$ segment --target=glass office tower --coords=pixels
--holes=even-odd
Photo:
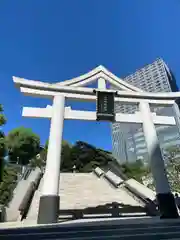
[[[121,163],[126,162],[135,162],[138,158],[148,162],[148,157],[146,145],[143,132],[142,131],[141,125],[138,124],[130,125],[118,123],[112,123],[112,138],[113,154]],[[175,79],[172,73],[165,63],[162,59],[156,59],[153,63],[149,64],[138,70],[134,73],[124,78],[124,81],[141,89],[148,92],[173,92],[178,91],[178,87],[176,83]],[[168,147],[174,145],[180,145],[180,139],[178,131],[176,126],[156,126],[157,132],[161,145],[162,151]],[[115,107],[116,113],[133,113],[138,110],[138,105],[124,105],[116,102]],[[153,108],[151,109],[159,115],[173,116],[172,108]]]

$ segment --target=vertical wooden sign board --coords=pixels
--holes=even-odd
[[[114,101],[114,97],[115,93],[113,92],[109,92],[97,91],[97,96],[96,109],[96,113],[97,121],[111,121],[111,122],[115,121],[115,112]]]

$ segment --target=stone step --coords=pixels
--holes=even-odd
[[[64,174],[60,180],[60,193],[61,201],[60,199],[61,209],[74,208],[79,208],[80,206],[84,207],[91,206],[95,206],[103,204],[115,202],[119,202],[137,206],[139,204],[121,188],[117,189],[111,188],[104,179],[98,178],[93,174],[83,174],[81,177],[81,174],[72,175],[68,174],[67,176],[65,175]]]

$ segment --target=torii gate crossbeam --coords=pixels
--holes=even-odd
[[[96,121],[96,112],[92,111],[86,111],[72,110],[71,107],[65,107],[64,119],[71,120],[79,120],[92,121]],[[51,119],[52,115],[52,106],[47,106],[46,108],[42,108],[24,107],[23,109],[22,116],[26,117],[37,118],[47,118]],[[134,114],[124,114],[120,113],[116,114],[115,118],[115,122],[128,123],[143,123],[143,120],[142,115],[139,111]],[[174,117],[166,116],[159,116],[155,114],[157,113],[152,113],[152,115],[153,123],[157,125],[167,125],[171,126],[176,125],[176,123]]]

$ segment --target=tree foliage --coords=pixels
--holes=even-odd
[[[4,111],[3,107],[0,103],[0,126],[4,125],[5,123],[6,125],[6,121],[7,121],[3,113]]]
[[[101,149],[97,149],[97,148],[87,143],[80,141],[78,141],[73,145],[64,140],[62,141],[61,162],[61,171],[64,172],[72,172],[73,170],[74,165],[75,167],[77,172],[90,172],[97,166],[102,166],[106,165],[109,160],[110,162],[110,158],[109,153]],[[47,155],[48,144],[48,141],[47,141],[44,148]]]
[[[171,188],[173,192],[180,192],[180,150],[178,146],[172,146],[165,149],[164,149],[163,153],[165,164],[166,171],[169,183]],[[155,187],[153,177],[151,171],[150,171],[144,174],[144,183],[145,185],[153,190],[155,190]]]
[[[6,154],[6,150],[7,150],[6,148],[5,135],[3,131],[1,129],[0,132],[0,183],[2,180],[3,175],[4,163],[4,158]],[[0,103],[0,126],[3,126],[6,122],[7,121],[3,113],[3,107]]]
[[[93,170],[96,166],[103,166],[107,165],[108,161],[112,161],[110,160],[110,156],[101,149],[97,149],[97,148],[87,143],[81,141],[77,141],[71,149],[71,155],[70,153],[71,163],[71,167],[75,165],[78,172],[89,172]]]
[[[0,131],[0,159],[3,159],[6,153],[6,149],[5,136],[4,132],[1,130]],[[0,105],[0,126],[2,126],[6,123],[6,119],[3,113],[3,108],[1,104]]]
[[[179,192],[180,190],[180,151],[179,147],[173,146],[174,147],[170,147],[165,150],[165,161],[166,169],[168,177],[169,182],[172,189],[175,191]]]
[[[63,172],[64,171],[72,169],[71,158],[71,148],[72,148],[71,144],[66,141],[67,140],[62,140],[61,153],[61,171],[63,168]],[[45,159],[44,160],[44,164],[45,163],[47,156],[48,147],[49,143],[49,140],[47,140],[45,144],[44,149],[41,153],[41,158]]]
[[[17,163],[17,162],[22,165],[26,165],[28,164],[30,159],[32,159],[35,155],[39,153],[40,147],[40,140],[39,136],[32,132],[32,130],[28,128],[20,127],[15,129],[14,129],[10,132],[9,133],[6,139],[7,146],[9,155],[10,162]]]
[[[62,142],[61,157],[61,169],[64,171],[72,170],[73,164],[71,160],[71,153],[72,147],[67,141],[63,140]]]
[[[0,204],[5,205],[7,205],[12,198],[13,194],[13,191],[15,187],[17,182],[17,178],[18,168],[15,168],[15,167],[8,164],[6,166],[5,164],[3,175],[3,180],[0,184]]]
[[[71,146],[67,141],[63,140],[62,142],[61,163],[61,171],[64,172],[72,172],[75,165],[76,169],[76,172],[91,172],[94,168],[98,166],[103,168],[107,166],[109,162],[114,161],[116,160],[113,157],[111,152],[98,148],[92,145],[82,141],[78,141],[73,145]],[[142,177],[149,172],[149,168],[145,167],[143,163],[139,160],[137,162],[133,163],[128,163],[120,165],[118,164],[119,168],[121,168],[121,172],[128,176],[128,177],[132,177],[139,181],[142,181]],[[47,153],[48,145],[48,141],[47,141],[44,148],[46,153]]]
[[[137,181],[142,182],[142,180],[143,176],[149,173],[150,171],[149,167],[144,166],[143,162],[140,160],[135,161],[137,162],[131,163],[126,163],[121,165],[121,169],[124,174],[129,178],[135,178]]]

